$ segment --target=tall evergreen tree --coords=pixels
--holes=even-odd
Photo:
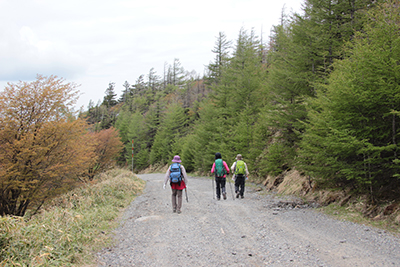
[[[115,83],[111,82],[110,82],[108,87],[105,92],[105,95],[103,101],[103,105],[104,105],[108,108],[115,106],[118,103],[116,99],[117,94],[115,92]]]
[[[218,84],[224,67],[228,64],[229,60],[229,50],[231,47],[231,42],[227,40],[225,33],[221,32],[219,32],[214,48],[212,51],[215,55],[215,58],[213,62],[208,65],[208,75],[207,79],[209,84]]]
[[[266,72],[262,64],[259,41],[252,31],[249,35],[243,28],[239,33],[239,38],[233,56],[227,65],[223,67],[222,74],[219,82],[213,86],[213,92],[210,96],[209,100],[203,104],[199,113],[200,117],[195,126],[194,132],[197,142],[197,147],[202,157],[195,157],[195,163],[196,169],[208,169],[212,165],[214,153],[218,151],[222,153],[227,160],[233,160],[235,154],[240,153],[246,156],[250,156],[249,153],[252,142],[253,128],[257,120],[257,114],[262,103],[262,85],[265,80]]]
[[[355,31],[362,28],[363,16],[363,9],[370,6],[366,0],[343,1],[323,0],[306,0],[304,7],[304,15],[294,14],[291,20],[287,19],[286,14],[282,17],[280,25],[274,27],[271,45],[268,58],[269,72],[268,90],[271,98],[263,112],[267,117],[268,124],[278,132],[271,142],[271,148],[266,150],[265,161],[261,160],[270,166],[277,165],[291,165],[294,161],[296,148],[304,130],[303,122],[307,120],[306,99],[315,96],[315,84],[320,83],[325,83],[332,69],[332,62],[343,58],[343,45],[352,39]],[[282,155],[282,159],[278,160],[278,156],[273,153],[278,153]],[[268,158],[272,159],[275,163],[269,162]]]
[[[166,71],[164,70],[166,77],[164,77],[165,85],[166,83],[165,89],[168,89],[167,86],[170,85],[178,87],[182,87],[184,83],[185,73],[184,68],[183,68],[179,59],[175,58],[173,64],[168,66],[167,70]]]
[[[240,153],[246,157],[250,162],[254,162],[256,155],[250,153],[254,132],[254,126],[257,122],[260,109],[264,103],[264,85],[267,73],[265,67],[262,63],[262,45],[259,39],[253,31],[248,32],[242,29],[239,34],[237,42],[233,56],[223,78],[221,79],[228,89],[229,95],[227,103],[227,109],[230,113],[229,116],[227,133],[228,131],[230,136],[227,146],[228,145],[233,154]],[[249,163],[251,167],[252,163]]]
[[[186,123],[187,118],[182,107],[177,103],[173,103],[168,106],[163,120],[159,127],[155,136],[154,142],[150,154],[150,164],[159,163],[166,164],[170,159],[174,155],[178,153],[180,149],[174,146],[176,142],[179,138],[183,136],[184,132],[184,128]]]
[[[160,85],[160,76],[157,75],[154,69],[155,68],[151,68],[147,77],[148,79],[147,85],[149,89],[153,92],[157,91]]]
[[[400,73],[399,69],[400,47],[400,34],[398,30],[399,20],[399,6],[390,1],[371,11],[369,21],[366,25],[363,32],[357,34],[354,43],[350,48],[349,53],[350,57],[336,63],[334,71],[330,77],[328,85],[322,87],[316,100],[312,102],[314,108],[310,113],[310,122],[303,140],[300,158],[304,169],[314,176],[321,177],[323,182],[329,182],[346,184],[350,183],[362,190],[368,190],[374,194],[387,185],[394,182],[398,183],[399,170],[398,150],[399,134],[397,112],[400,108]]]
[[[363,15],[365,10],[372,7],[376,1],[364,0],[343,1],[327,0],[306,0],[304,7],[304,16],[295,16],[293,31],[295,41],[298,45],[297,53],[305,54],[308,59],[307,64],[309,69],[318,81],[323,82],[329,74],[331,70],[331,66],[335,59],[343,59],[342,48],[344,43],[352,39],[355,32],[362,29],[363,21]]]
[[[153,140],[151,140],[148,134],[149,130],[149,125],[147,125],[145,119],[142,114],[138,110],[134,113],[121,118],[121,125],[125,120],[127,124],[126,138],[125,142],[125,157],[130,167],[132,164],[132,159],[134,167],[139,169],[146,168],[149,163],[149,148]],[[132,139],[133,141],[133,159],[132,158]]]
[[[146,83],[144,77],[144,75],[140,75],[135,82],[135,83],[132,88],[132,94],[134,95],[138,95],[142,96],[145,93],[146,89]]]
[[[286,20],[282,18],[283,24],[274,27],[271,46],[268,57],[269,67],[268,69],[269,73],[267,86],[269,94],[269,100],[264,108],[264,113],[267,117],[266,123],[271,127],[280,132],[280,137],[286,143],[288,147],[294,147],[298,139],[298,135],[302,130],[303,126],[300,122],[306,118],[306,113],[304,105],[304,101],[305,97],[313,96],[313,91],[310,82],[313,78],[308,65],[309,57],[297,50],[302,49],[295,41],[295,36],[293,32],[294,23]],[[290,155],[291,153],[281,155]]]
[[[224,126],[221,109],[211,100],[205,100],[200,104],[199,113],[199,118],[195,123],[192,137],[184,144],[184,151],[187,152],[189,144],[197,152],[193,154],[194,169],[201,171],[207,171],[211,168],[215,153],[220,152],[225,155],[228,150],[224,150],[222,146],[229,137],[226,134],[226,126]],[[227,157],[224,156],[225,160]]]
[[[119,100],[120,103],[126,103],[130,97],[130,85],[126,80],[123,85],[124,89],[122,92],[122,94]]]

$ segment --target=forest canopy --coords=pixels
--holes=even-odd
[[[110,102],[116,94],[108,89],[103,104],[91,105],[84,116],[101,128],[113,125],[119,130],[125,149],[121,162],[140,170],[151,166],[168,164],[175,154],[180,154],[188,171],[207,174],[217,152],[222,153],[224,159],[231,165],[238,153],[242,154],[249,166],[252,178],[260,181],[269,175],[276,176],[287,170],[296,169],[313,179],[320,187],[345,187],[374,196],[387,196],[390,189],[398,186],[399,91],[399,5],[397,1],[378,1],[358,0],[352,1],[306,0],[301,14],[283,14],[279,24],[273,27],[268,43],[263,43],[261,38],[252,30],[240,29],[236,41],[228,40],[223,32],[219,33],[212,51],[216,57],[208,66],[208,72],[201,78],[185,71],[177,58],[166,70],[162,78],[151,69],[148,75],[141,75],[132,86],[125,82],[123,94],[118,101]],[[134,140],[134,158],[131,154],[131,141]]]

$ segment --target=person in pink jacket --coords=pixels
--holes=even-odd
[[[217,200],[220,200],[221,196],[221,190],[222,192],[223,198],[226,199],[226,186],[225,188],[226,182],[226,174],[229,174],[230,169],[229,168],[226,162],[222,160],[222,158],[221,153],[217,152],[216,154],[215,152],[215,160],[212,166],[211,173],[215,173],[216,188],[216,192]]]

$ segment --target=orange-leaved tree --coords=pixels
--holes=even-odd
[[[87,124],[83,120],[77,119],[73,116],[72,107],[76,101],[78,92],[74,83],[67,83],[62,79],[55,76],[45,77],[38,75],[36,80],[32,82],[21,82],[14,84],[9,83],[0,94],[0,215],[10,215],[23,216],[29,208],[39,208],[45,200],[60,192],[71,188],[82,174],[86,172],[96,159],[94,152],[94,142],[87,134]]]
[[[100,172],[104,171],[111,168],[115,166],[117,159],[124,147],[124,146],[119,135],[119,131],[113,127],[102,130],[98,132],[93,132],[89,134],[92,140],[96,142],[96,146],[95,151],[97,158],[96,162],[91,167],[89,170],[89,178],[92,180],[94,176]]]

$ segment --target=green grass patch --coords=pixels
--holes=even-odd
[[[364,217],[362,213],[349,208],[350,207],[343,207],[337,204],[333,203],[333,204],[319,208],[319,210],[326,214],[339,220],[349,221],[360,224],[368,224],[369,220],[368,219]]]
[[[110,233],[118,224],[117,219],[121,212],[136,196],[142,192],[145,183],[127,170],[117,169],[95,177],[96,183],[83,186],[53,200],[37,214],[31,217],[27,214],[24,218],[7,216],[0,218],[0,266],[77,266],[90,263],[94,260],[93,256],[95,252],[111,243],[112,239]]]

